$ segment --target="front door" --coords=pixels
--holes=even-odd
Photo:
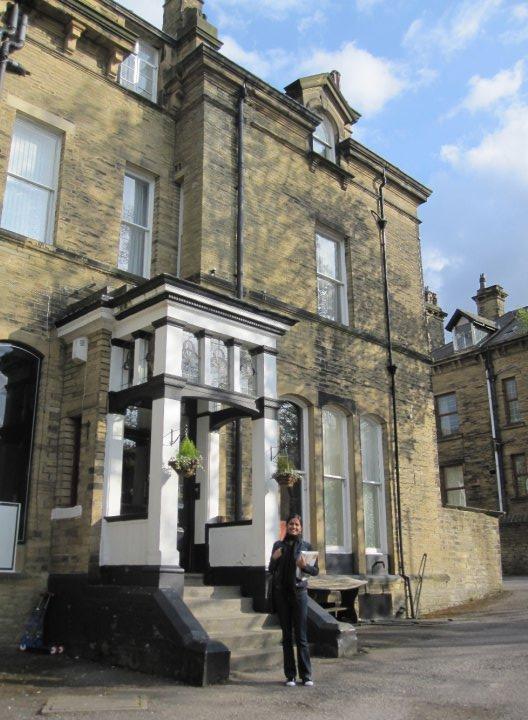
[[[196,477],[186,478],[180,476],[179,485],[178,518],[178,550],[180,554],[180,565],[187,573],[195,570],[195,555],[194,548],[196,488],[197,490]],[[181,432],[182,437],[187,433],[192,440],[196,441],[196,401],[187,400],[182,403]]]

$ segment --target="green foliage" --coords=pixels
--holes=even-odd
[[[277,468],[276,475],[282,475],[291,474],[296,472],[295,468],[290,458],[286,455],[277,455]]]
[[[186,476],[191,476],[195,473],[197,469],[202,467],[202,456],[198,450],[194,442],[187,435],[181,440],[178,452],[169,462],[169,465],[177,472],[182,473]]]
[[[185,435],[180,444],[179,451],[177,457],[184,458],[188,458],[196,460],[201,459],[201,456],[195,444],[192,439]]]
[[[523,329],[528,331],[528,308],[522,308],[517,311],[517,316],[520,322],[520,324]]]

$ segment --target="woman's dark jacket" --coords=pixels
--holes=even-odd
[[[287,546],[285,541],[281,540],[275,542],[273,546],[271,555],[273,555],[277,549],[281,548],[283,552],[282,556],[275,560],[271,556],[269,564],[269,572],[272,573],[272,582],[274,590],[281,590],[282,564],[285,557]],[[319,574],[319,570],[317,560],[314,566],[307,565],[301,572],[301,578],[295,578],[295,589],[300,590],[307,588],[307,577],[303,576],[305,574],[316,576]],[[293,555],[296,563],[302,551],[312,551],[311,545],[305,541],[300,539],[295,542],[293,549]]]

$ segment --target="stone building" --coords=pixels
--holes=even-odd
[[[436,404],[440,469],[444,502],[448,505],[481,508],[504,513],[500,521],[500,530],[503,570],[505,574],[526,574],[528,570],[528,476],[526,452],[528,437],[526,421],[528,417],[528,312],[523,308],[505,312],[507,294],[500,285],[486,286],[486,279],[482,274],[479,288],[474,298],[477,313],[457,309],[446,326],[454,339],[445,345],[443,326],[444,316],[433,293],[425,293],[434,351],[433,388]]]
[[[62,612],[64,640],[109,654],[108,641],[92,636],[99,631],[130,651],[123,662],[167,672],[166,646],[181,646],[186,669],[179,676],[202,682],[225,676],[226,646],[211,640],[191,614],[181,592],[191,573],[204,573],[208,584],[239,586],[257,611],[265,609],[266,564],[288,510],[302,511],[305,535],[318,550],[324,574],[366,579],[360,605],[366,613],[376,604],[390,612],[410,612],[420,566],[427,553],[420,610],[432,611],[493,592],[501,585],[497,520],[489,514],[444,507],[440,493],[430,358],[425,320],[417,212],[430,190],[356,141],[350,134],[359,117],[342,95],[337,71],[296,80],[282,93],[218,53],[221,45],[198,0],[166,0],[163,32],[109,0],[32,1],[28,40],[16,58],[32,73],[28,78],[9,76],[1,99],[3,118],[0,129],[1,266],[0,344],[3,424],[0,439],[0,507],[13,542],[6,542],[0,584],[2,636],[14,638],[36,595],[50,583]],[[186,433],[194,439],[204,459],[195,479],[181,481],[168,464]],[[292,490],[280,490],[273,476],[279,456],[286,456],[302,478]],[[323,633],[338,630],[312,608],[311,633]],[[152,638],[171,637],[161,650]]]

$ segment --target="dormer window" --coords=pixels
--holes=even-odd
[[[119,75],[119,83],[124,87],[156,103],[159,59],[159,53],[157,49],[140,40],[136,44],[135,52],[129,55],[121,65]]]
[[[313,134],[313,150],[332,162],[336,162],[335,143],[335,137],[333,129],[328,119],[324,119],[316,128]]]
[[[490,334],[482,328],[477,326],[465,318],[464,317],[454,329],[454,337],[453,342],[455,351],[461,351],[474,346],[478,344]]]

